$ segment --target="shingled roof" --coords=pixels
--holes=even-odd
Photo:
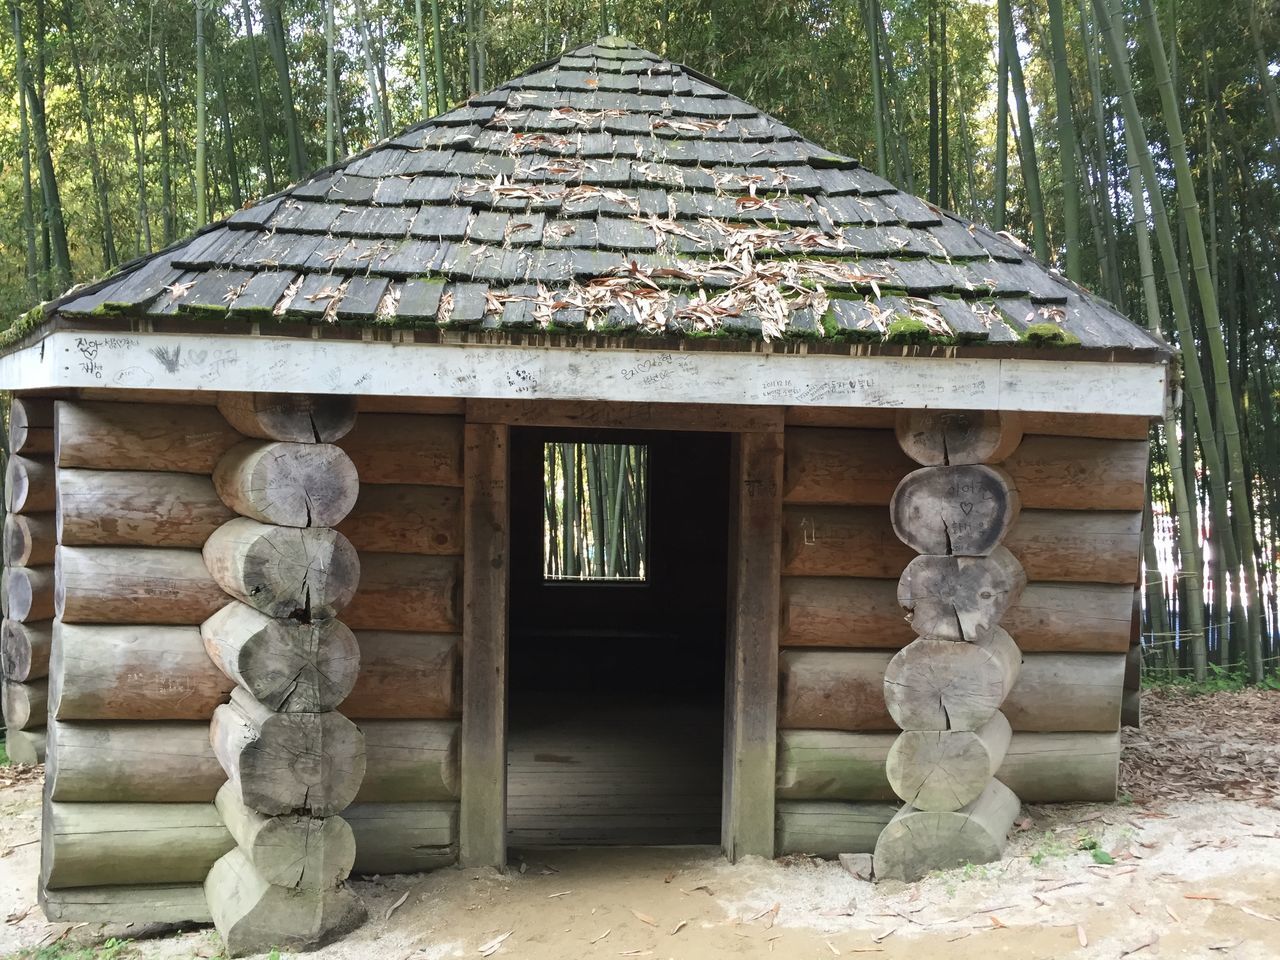
[[[257,321],[265,334],[271,321],[395,328],[474,328],[500,332],[532,329],[775,339],[1008,344],[1048,341],[1119,351],[1167,351],[1167,347],[1105,303],[1031,259],[1023,245],[910,196],[846,157],[834,154],[692,71],[617,38],[605,38],[566,54],[300,183],[45,309],[62,319],[172,317]]]

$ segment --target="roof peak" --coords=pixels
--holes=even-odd
[[[700,74],[614,35],[572,50],[232,215],[229,219],[46,307],[64,317],[121,316],[163,322],[170,316],[406,328],[555,329],[826,340],[1020,344],[1033,338],[1107,348],[1152,349],[1154,342],[1107,307],[1033,262],[1022,247],[910,196],[849,158],[833,154]]]

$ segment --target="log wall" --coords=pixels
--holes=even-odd
[[[228,601],[200,555],[204,541],[233,514],[218,498],[211,483],[214,465],[240,437],[212,406],[173,403],[62,399],[48,403],[48,454],[58,473],[46,526],[57,540],[50,594],[53,615],[40,665],[47,670],[49,724],[40,902],[51,921],[207,921],[210,917],[201,885],[213,863],[235,844],[212,802],[226,778],[209,741],[210,720],[233,686],[206,654],[198,625]]]
[[[354,428],[337,443],[353,461],[360,476],[360,490],[352,510],[336,527],[357,550],[362,572],[360,586],[342,617],[355,633],[362,665],[355,686],[338,708],[362,728],[367,742],[366,776],[355,803],[346,814],[357,841],[354,871],[359,874],[417,872],[457,862],[460,767],[459,726],[462,711],[461,632],[463,529],[463,424],[461,405],[421,404],[363,398]]]
[[[886,708],[883,681],[893,655],[917,638],[899,601],[898,581],[916,553],[894,534],[889,506],[895,487],[920,464],[904,453],[895,435],[893,415],[860,416],[853,411],[789,411],[786,442],[779,718],[777,852],[871,852],[897,801],[884,766],[899,728]],[[1118,731],[1140,548],[1142,494],[1146,468],[1145,423],[1127,418],[1079,418],[1039,415],[1023,417],[1021,442],[999,454],[1021,500],[1021,511],[1002,541],[1028,578],[1020,596],[998,621],[1023,654],[1021,672],[1003,708],[1013,732],[995,777],[1028,802],[1104,800],[1115,796],[1119,753]],[[1003,798],[987,798],[988,806],[1000,806]]]
[[[54,604],[54,557],[56,546],[54,503],[56,498],[53,432],[54,400],[46,398],[14,397],[10,408],[9,439],[10,456],[4,480],[6,512],[3,535],[3,576],[0,587],[4,618],[0,626],[0,672],[3,676],[1,693],[8,756],[14,763],[35,764],[44,762],[47,748],[46,718]]]

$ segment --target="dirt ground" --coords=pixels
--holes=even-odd
[[[1143,730],[1127,732],[1122,803],[1026,807],[1002,862],[936,874],[917,884],[860,882],[837,864],[794,857],[775,863],[757,859],[730,866],[707,848],[528,851],[505,876],[492,870],[450,869],[423,876],[374,879],[353,884],[368,905],[371,921],[343,941],[311,954],[317,960],[433,960],[486,956],[539,960],[632,957],[726,960],[774,956],[798,960],[870,954],[890,960],[1178,957],[1272,960],[1280,951],[1280,693],[1247,693],[1191,698],[1178,694],[1147,694]],[[0,771],[0,917],[0,956],[52,943],[95,945],[113,936],[131,940],[122,956],[166,960],[219,956],[219,940],[208,928],[182,931],[46,923],[35,905],[39,782]],[[1094,843],[1114,861],[1088,850]]]

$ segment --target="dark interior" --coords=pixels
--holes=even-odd
[[[511,842],[518,845],[715,843],[719,841],[725,655],[730,437],[726,434],[528,429],[511,431],[511,564],[509,682],[508,826]],[[647,574],[644,582],[547,581],[543,575],[543,448],[549,442],[643,443],[648,447]]]

